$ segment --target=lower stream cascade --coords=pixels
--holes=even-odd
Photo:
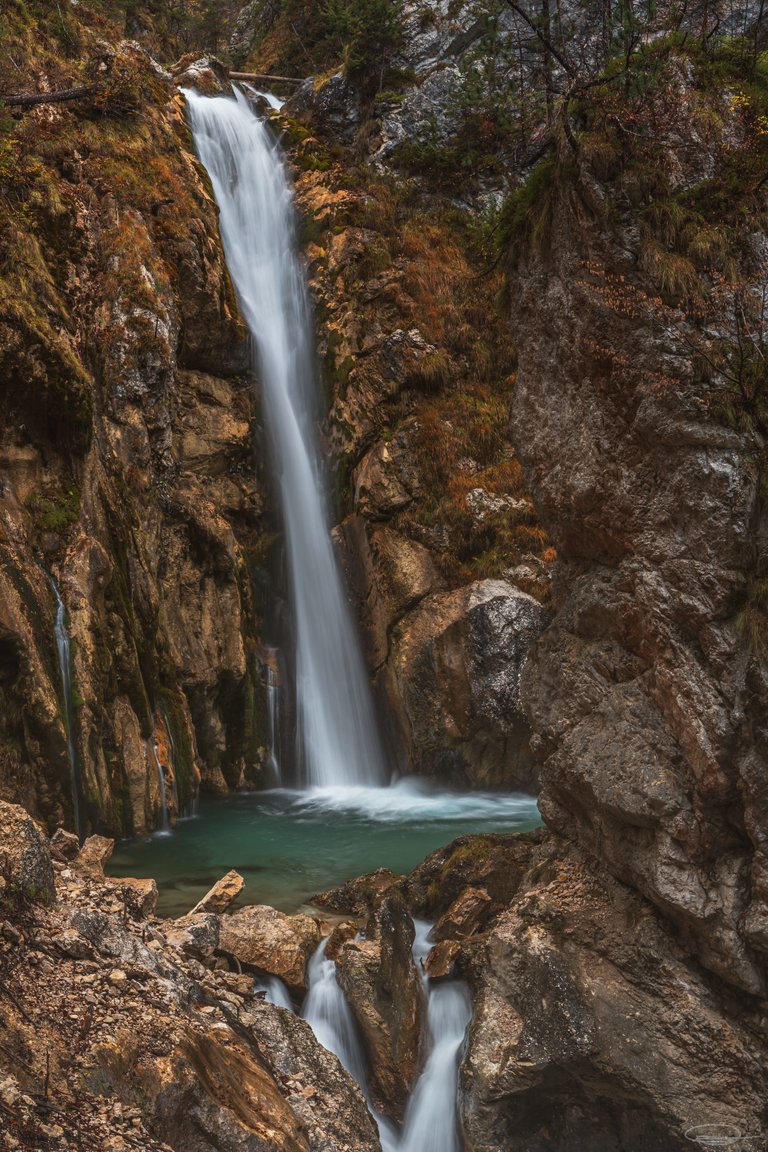
[[[326,956],[327,936],[318,947],[308,966],[308,991],[300,1015],[311,1027],[320,1044],[335,1055],[359,1086],[378,1127],[383,1152],[461,1152],[462,1145],[457,1114],[457,1080],[462,1048],[472,1016],[472,1003],[468,988],[461,980],[448,980],[430,986],[425,976],[423,982],[427,1005],[427,1045],[422,1070],[407,1105],[402,1131],[373,1107],[368,1089],[366,1059],[354,1017],[336,977],[336,963]],[[293,1010],[287,989],[278,978],[268,977],[256,982],[256,990],[274,1005]],[[432,925],[417,919],[413,951],[418,966],[423,971],[423,961],[430,950],[429,933]]]

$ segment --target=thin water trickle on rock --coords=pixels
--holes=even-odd
[[[268,742],[268,763],[274,777],[274,782],[278,787],[281,783],[280,751],[280,714],[279,710],[280,692],[278,677],[271,664],[266,663],[266,687]]]
[[[66,624],[66,609],[57,585],[53,579],[49,578],[56,602],[55,635],[57,654],[65,706],[65,721],[70,772],[74,822],[78,838],[82,840],[82,825],[80,803],[78,771],[78,757],[74,734],[74,707],[72,685],[70,637]]]
[[[170,835],[169,822],[169,817],[165,781],[163,769],[158,756],[157,747],[153,739],[148,740],[148,749],[150,757],[154,762],[157,774],[160,802],[160,825],[158,830],[161,835]]]
[[[303,272],[296,255],[295,223],[290,189],[277,145],[244,96],[207,98],[187,89],[189,117],[198,154],[209,175],[220,211],[221,234],[229,269],[253,341],[276,482],[280,495],[288,558],[294,626],[298,764],[301,784],[314,786],[386,783],[387,778],[364,667],[331,544],[326,477],[314,442],[318,411],[310,312]]]

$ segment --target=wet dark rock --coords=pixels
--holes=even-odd
[[[530,647],[546,625],[547,613],[535,599],[504,581],[486,580],[450,592],[438,593],[426,599],[395,629],[393,663],[407,721],[408,756],[420,772],[459,784],[480,787],[533,788],[536,778],[528,742],[530,732],[519,701],[520,680]]]
[[[321,131],[336,139],[348,144],[353,142],[362,120],[357,91],[343,72],[338,72],[316,86],[313,77],[306,80],[291,96],[284,108],[286,114],[299,119],[310,117]]]
[[[490,913],[493,903],[487,892],[478,888],[470,886],[463,890],[432,928],[429,938],[436,943],[447,940],[470,936],[478,929]]]
[[[379,905],[387,892],[403,878],[383,867],[367,875],[351,880],[339,887],[312,896],[309,902],[321,908],[344,915],[365,916]]]
[[[467,888],[482,888],[495,904],[505,905],[514,897],[527,871],[532,847],[542,842],[545,833],[539,830],[519,835],[468,835],[459,837],[446,846],[432,853],[407,876],[403,888],[409,906],[414,915],[437,921],[456,901],[461,899]]]

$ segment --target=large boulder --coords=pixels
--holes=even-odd
[[[314,918],[304,915],[286,915],[268,906],[252,905],[222,917],[219,944],[220,951],[231,955],[240,963],[260,972],[280,978],[295,995],[304,995],[307,989],[307,964],[321,941],[320,930]]]
[[[10,902],[16,900],[53,903],[56,898],[53,869],[49,842],[35,822],[23,808],[0,801],[0,895]]]
[[[487,580],[428,597],[395,628],[393,639],[395,671],[407,719],[412,761],[420,772],[476,787],[532,788],[536,782],[529,744],[529,730],[519,702],[520,681],[530,648],[545,627],[547,613],[534,598],[504,580]]]
[[[462,1121],[469,1146],[480,1152],[544,1152],[549,1149],[588,1149],[592,1152],[683,1152],[691,1146],[684,1133],[698,1124],[731,1124],[746,1137],[765,1132],[768,1077],[764,1038],[754,1029],[755,1014],[744,1014],[738,1000],[724,1006],[722,987],[712,983],[649,903],[596,868],[566,843],[551,838],[542,846],[530,845],[529,867],[508,907],[484,935],[465,942],[458,964],[474,986],[475,1012],[461,1078]]]

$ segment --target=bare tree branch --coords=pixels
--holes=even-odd
[[[531,29],[545,48],[563,68],[567,75],[574,77],[574,68],[554,45],[541,29],[515,0],[506,0],[507,5],[520,16]]]

